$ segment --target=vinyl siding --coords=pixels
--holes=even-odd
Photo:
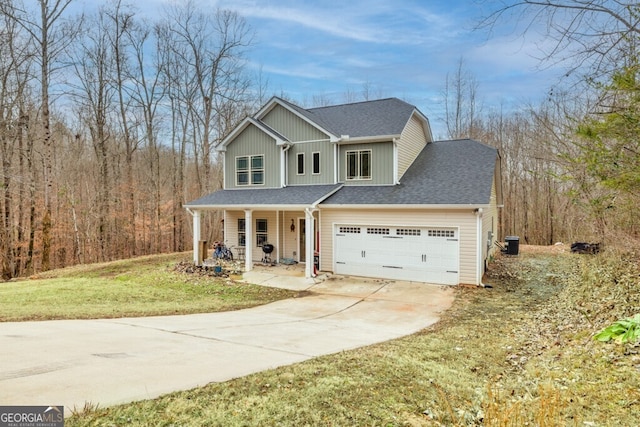
[[[225,155],[225,189],[246,188],[269,188],[280,187],[280,152],[281,148],[277,146],[273,138],[263,132],[255,126],[251,124],[242,132],[238,136],[233,142],[228,145]],[[252,155],[264,155],[264,163],[265,181],[264,185],[260,185],[236,186],[236,157],[241,156],[250,156]]]
[[[334,170],[333,166],[335,145],[327,141],[293,144],[287,152],[288,172],[288,185],[330,184],[334,183]],[[305,169],[304,175],[297,175],[297,157],[298,153],[304,153]],[[313,152],[320,152],[320,175],[313,175]]]
[[[269,243],[273,244],[275,248],[271,259],[292,258],[298,261],[305,262],[299,259],[300,252],[299,239],[299,219],[304,219],[305,215],[304,211],[255,211],[251,213],[254,224],[254,234],[255,232],[255,219],[267,219],[268,235]],[[246,217],[244,211],[225,211],[225,244],[232,249],[235,257],[238,252],[234,248],[238,246],[238,234],[237,219]],[[254,246],[253,253],[253,261],[260,261],[263,255],[261,248]],[[295,225],[295,229],[292,233],[290,228],[292,219]],[[277,226],[276,220],[280,222],[280,227]],[[316,220],[316,227],[318,223]]]
[[[460,264],[459,277],[460,283],[476,284],[476,242],[477,220],[473,210],[407,210],[387,209],[371,210],[333,209],[323,208],[320,214],[320,259],[322,271],[334,271],[333,259],[334,229],[335,224],[379,225],[384,226],[392,226],[455,227],[459,229],[460,243]]]
[[[424,129],[419,119],[414,114],[407,124],[398,142],[398,175],[400,180],[404,174],[427,143],[427,137],[425,134]]]
[[[394,183],[393,174],[393,142],[382,142],[380,143],[346,144],[339,146],[339,181],[349,185],[389,185]],[[365,150],[368,149],[372,150],[371,171],[372,179],[368,180],[346,180],[346,151]]]
[[[252,211],[253,231],[253,261],[260,261],[264,255],[261,248],[255,246],[256,239],[255,235],[256,231],[256,225],[255,223],[257,219],[267,219],[267,228],[268,242],[275,246],[274,252],[271,254],[272,259],[276,259],[278,247],[277,248],[278,236],[278,227],[276,221],[277,213],[273,211]],[[238,245],[238,218],[245,218],[245,211],[225,211],[224,220],[225,218],[225,235],[224,242],[232,251],[235,257],[239,253],[235,249]]]
[[[293,142],[300,141],[312,141],[329,139],[329,136],[325,134],[295,114],[278,104],[262,118],[262,121],[281,134],[285,136],[288,140]]]
[[[490,204],[489,208],[485,209],[483,213],[483,235],[485,239],[487,239],[489,231],[492,231],[492,239],[490,245],[488,241],[483,250],[483,259],[487,259],[491,257],[497,249],[496,245],[493,243],[496,241],[500,241],[501,236],[499,236],[499,215],[496,200],[497,200],[496,191],[496,185],[495,180],[492,186]]]

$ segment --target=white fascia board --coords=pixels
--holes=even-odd
[[[189,209],[202,211],[207,210],[227,210],[231,211],[248,210],[273,210],[288,211],[293,210],[297,211],[312,207],[314,207],[306,204],[298,205],[283,205],[279,204],[277,205],[261,204],[251,205],[244,204],[242,205],[183,205],[184,208]]]
[[[224,138],[216,148],[217,150],[222,152],[226,151],[226,146],[230,143],[243,131],[251,124],[252,124],[275,140],[277,145],[283,145],[288,141],[284,141],[280,136],[276,134],[269,128],[265,126],[261,123],[255,119],[251,117],[247,117],[226,137]]]
[[[328,204],[324,205],[320,204],[321,209],[369,209],[373,210],[378,209],[408,210],[419,209],[442,210],[474,210],[480,208],[487,208],[491,205],[486,204],[480,205],[463,205],[457,204],[453,205],[441,204],[391,204],[387,205],[383,204]]]
[[[312,203],[311,207],[313,208],[317,208],[318,204],[325,200],[329,197],[334,194],[338,191],[343,188],[344,185],[340,185],[342,186],[339,186],[333,190],[324,195],[320,198],[314,202]]]
[[[401,138],[401,133],[396,135],[380,135],[374,136],[354,137],[342,138],[338,140],[331,142],[338,142],[342,145],[351,144],[367,143],[372,142],[391,142],[395,138]]]
[[[276,106],[274,105],[279,105],[286,109],[301,119],[317,129],[322,132],[329,136],[329,139],[333,141],[340,138],[305,116],[301,114],[296,110],[290,107],[287,102],[285,102],[279,98],[274,96],[270,101],[255,114],[255,116],[261,119],[270,111]]]

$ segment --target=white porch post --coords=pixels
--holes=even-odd
[[[313,264],[314,256],[314,246],[315,232],[313,212],[311,209],[307,208],[305,211],[305,233],[306,237],[305,248],[305,277],[310,278],[315,277],[314,272]]]
[[[251,271],[253,266],[253,255],[254,239],[252,223],[252,210],[245,210],[245,271]]]
[[[201,233],[201,211],[195,209],[192,214],[193,218],[193,258],[194,264],[199,265],[200,255],[200,244],[199,244]]]

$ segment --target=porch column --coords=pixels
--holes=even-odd
[[[245,271],[251,271],[253,266],[253,255],[254,239],[252,223],[252,210],[245,210]]]
[[[201,233],[201,211],[195,209],[192,214],[193,220],[193,260],[195,265],[200,265],[200,244],[199,244]]]
[[[314,256],[314,248],[315,232],[313,212],[311,209],[307,208],[305,211],[305,233],[306,237],[305,246],[305,277],[310,278],[315,277],[314,272],[313,264]]]

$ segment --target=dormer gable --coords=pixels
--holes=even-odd
[[[247,117],[228,135],[222,140],[216,148],[219,151],[223,152],[227,150],[227,146],[239,136],[248,126],[253,125],[273,139],[278,146],[284,145],[289,142],[284,136],[264,123],[261,122],[252,117]]]
[[[286,126],[287,116],[294,117],[303,122],[315,131],[307,131],[304,137],[298,137],[301,135],[291,135],[290,139],[301,141],[309,140],[309,134],[314,135],[313,140],[326,139],[332,142],[338,141],[339,136],[330,131],[322,122],[312,115],[308,111],[285,100],[274,96],[268,103],[254,115],[257,119],[266,123],[271,123],[275,129],[286,132]],[[291,117],[287,120],[291,121]]]

